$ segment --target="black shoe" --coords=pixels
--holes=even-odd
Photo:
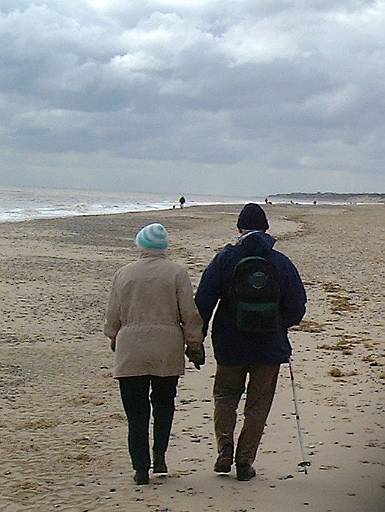
[[[160,473],[168,473],[168,469],[165,460],[165,455],[163,454],[161,455],[154,455],[153,469],[153,473],[159,474]]]
[[[248,481],[252,479],[252,478],[256,476],[256,472],[254,468],[249,464],[237,464],[236,467],[236,472],[237,480],[242,481]]]
[[[134,474],[134,481],[135,481],[137,485],[142,485],[149,484],[149,475],[147,470],[140,470],[142,471],[137,470]]]
[[[229,444],[223,447],[219,454],[214,466],[214,471],[218,473],[228,473],[231,471],[231,467],[233,462],[233,446]]]

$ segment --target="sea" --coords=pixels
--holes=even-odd
[[[31,220],[91,215],[100,215],[130,212],[170,209],[174,207],[179,207],[179,195],[172,193],[158,194],[134,192],[108,192],[89,190],[77,190],[65,189],[0,187],[0,222],[15,222]],[[280,196],[276,194],[267,198],[275,203],[296,205],[331,204],[335,205],[358,204],[376,203],[385,204],[385,194],[346,194],[324,193],[308,194],[300,193],[296,194],[292,193]],[[185,207],[197,205],[244,204],[251,201],[265,205],[265,197],[255,196],[251,197],[183,194],[186,199]]]
[[[179,194],[157,194],[133,192],[111,192],[62,189],[0,187],[0,222],[15,222],[39,219],[59,218],[90,215],[100,215],[142,211],[170,209],[174,207],[179,207]],[[184,194],[186,201],[185,207],[197,205],[205,205],[245,203],[251,200],[255,202],[264,202],[263,198],[251,198],[197,195]]]

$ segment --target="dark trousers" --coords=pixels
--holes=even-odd
[[[234,430],[236,425],[238,404],[245,389],[247,375],[249,375],[249,380],[247,385],[243,427],[239,436],[235,457],[235,463],[240,464],[245,463],[250,465],[254,462],[259,444],[272,403],[277,382],[280,365],[251,364],[247,365],[230,367],[218,365],[215,378],[214,391],[215,406],[214,415],[215,432],[219,452],[227,444],[234,445]]]
[[[167,450],[173,419],[175,407],[174,403],[175,399],[178,380],[179,376],[161,377],[146,375],[144,376],[119,378],[119,382],[122,401],[128,422],[128,447],[134,470],[144,471],[150,468],[151,462],[149,446],[149,426],[152,404],[153,424],[153,449],[154,455],[163,455]]]

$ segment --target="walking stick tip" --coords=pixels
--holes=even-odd
[[[311,462],[309,461],[302,461],[298,463],[298,465],[301,469],[302,467],[305,474],[306,476],[308,473],[307,468],[311,466]]]

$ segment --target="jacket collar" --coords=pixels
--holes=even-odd
[[[143,258],[166,258],[167,256],[167,250],[159,249],[141,249],[140,252],[140,257]]]
[[[272,236],[265,232],[261,231],[254,231],[243,234],[239,239],[235,247],[242,248],[242,250],[250,254],[263,254],[267,253],[271,251],[276,241]]]
[[[264,233],[264,231],[260,230],[249,230],[245,232],[238,236],[238,242],[240,242],[240,243],[246,238],[251,235],[258,233]]]

